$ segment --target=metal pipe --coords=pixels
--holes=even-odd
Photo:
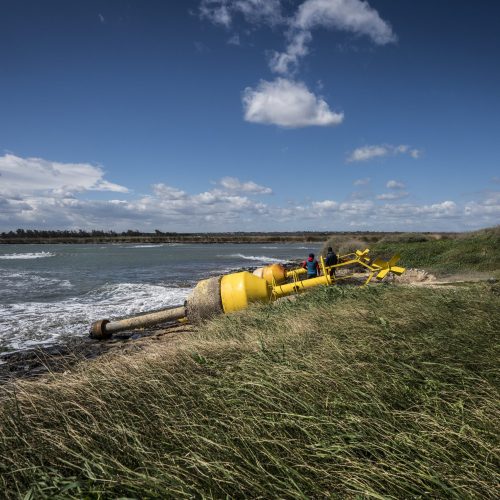
[[[174,306],[160,310],[114,321],[104,320],[96,321],[91,325],[90,334],[91,338],[99,339],[108,338],[114,333],[122,331],[145,327],[169,321],[174,321],[182,318],[186,316],[186,310],[185,306]]]
[[[331,277],[327,273],[327,275],[322,276],[305,280],[297,281],[281,285],[273,286],[272,293],[275,298],[277,298],[297,293],[303,290],[317,286],[322,285],[328,285],[332,283]]]

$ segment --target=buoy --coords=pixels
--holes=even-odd
[[[331,269],[347,268],[355,266],[364,268],[368,273],[364,285],[368,284],[374,277],[382,279],[389,273],[401,275],[406,269],[396,265],[400,258],[399,254],[386,261],[378,258],[372,262],[368,256],[369,248],[365,250],[339,256],[338,263],[332,266],[325,266],[324,259],[320,257],[321,276],[304,280],[305,269],[301,268],[286,270],[284,266],[276,264],[257,269],[253,274],[245,271],[202,280],[197,284],[183,305],[173,306],[152,312],[112,321],[105,319],[94,322],[90,330],[90,337],[96,339],[105,339],[110,337],[113,333],[156,325],[162,323],[178,321],[188,321],[196,324],[222,314],[227,314],[247,308],[250,303],[268,303],[282,297],[298,293],[313,287],[331,285],[340,280],[347,280],[353,278],[355,273],[340,276],[330,275]]]

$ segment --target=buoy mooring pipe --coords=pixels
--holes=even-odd
[[[105,319],[94,322],[91,327],[90,332],[90,337],[96,339],[102,339],[109,338],[113,333],[156,325],[157,324],[178,320],[186,316],[186,308],[183,306],[175,306],[157,311],[119,320],[111,321]]]

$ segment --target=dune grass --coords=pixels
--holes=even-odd
[[[460,234],[453,238],[422,240],[418,241],[410,240],[382,240],[373,246],[372,252],[386,256],[397,253],[401,254],[401,264],[405,266],[422,268],[444,274],[475,271],[482,272],[500,270],[500,227],[469,233]]]
[[[426,234],[416,233],[388,233],[373,241],[366,238],[354,238],[349,235],[332,235],[325,243],[320,251],[325,256],[328,247],[332,246],[336,253],[343,254],[368,247],[372,256],[379,256],[387,259],[396,254],[401,254],[400,265],[408,267],[425,269],[441,275],[456,273],[492,272],[495,277],[500,277],[500,226],[467,233]]]
[[[404,497],[493,498],[498,496],[498,415],[498,333],[500,329],[500,296],[496,285],[477,284],[457,288],[431,289],[385,286],[361,289],[333,287],[317,290],[291,303],[257,307],[210,322],[174,349],[157,345],[135,356],[116,355],[83,364],[72,373],[51,375],[47,380],[17,382],[4,390],[0,408],[0,486],[7,498],[69,498],[246,497],[315,498],[328,496],[358,498]]]

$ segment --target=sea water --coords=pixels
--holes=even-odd
[[[308,252],[317,252],[319,244],[99,244],[31,245],[0,245],[0,352],[24,349],[38,345],[54,344],[70,336],[87,336],[90,324],[99,319],[113,319],[183,303],[190,291],[199,280],[249,266],[257,266],[307,257]]]

